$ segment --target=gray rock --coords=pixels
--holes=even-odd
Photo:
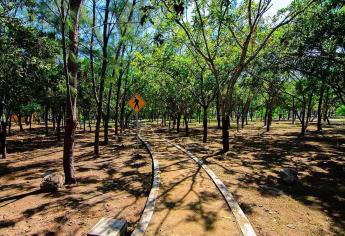
[[[296,183],[298,180],[297,171],[295,169],[289,168],[284,168],[279,174],[280,180],[286,184],[290,184],[289,185]]]
[[[44,176],[42,180],[40,185],[40,189],[45,192],[54,192],[58,191],[63,187],[64,179],[63,175],[59,173],[52,173]]]
[[[294,224],[289,224],[286,226],[292,229],[295,229],[296,228]]]

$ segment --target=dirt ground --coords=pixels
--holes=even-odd
[[[58,142],[53,135],[46,137],[42,127],[36,127],[31,131],[20,132],[16,131],[8,138],[8,155],[6,160],[0,159],[0,235],[85,235],[101,217],[108,217],[118,219],[126,219],[129,223],[129,231],[133,230],[135,224],[139,219],[151,187],[151,159],[146,149],[142,146],[138,149],[134,149],[136,139],[133,132],[125,134],[121,143],[111,140],[109,146],[101,146],[100,157],[93,158],[93,141],[94,133],[78,131],[76,136],[75,159],[75,169],[78,183],[55,193],[43,193],[39,191],[40,182],[44,174],[48,172],[62,172],[62,142]]]
[[[221,147],[221,130],[217,129],[214,124],[210,127],[208,143],[203,144],[201,124],[192,124],[190,137],[186,137],[183,128],[178,135],[176,131],[168,132],[167,128],[159,128],[157,132],[183,146],[204,160],[207,165],[219,176],[236,198],[249,219],[258,235],[345,235],[345,125],[335,126],[327,126],[321,134],[314,132],[307,132],[304,138],[298,138],[300,127],[283,121],[273,123],[272,131],[267,133],[260,122],[252,122],[239,132],[231,130],[230,151],[224,154],[217,154]],[[283,185],[278,177],[278,173],[285,167],[291,167],[297,169],[299,179],[298,183],[292,186]],[[307,129],[316,130],[314,123]]]

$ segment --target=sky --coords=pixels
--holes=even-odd
[[[272,7],[270,8],[266,14],[266,15],[270,16],[274,16],[277,12],[278,10],[287,6],[293,1],[291,0],[272,0]]]

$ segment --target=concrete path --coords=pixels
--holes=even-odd
[[[241,234],[233,215],[229,209],[227,204],[215,185],[205,171],[187,155],[183,152],[165,141],[156,134],[148,131],[141,134],[151,145],[155,153],[160,166],[160,184],[158,196],[154,213],[145,235],[218,235],[222,236],[229,235],[241,235]]]

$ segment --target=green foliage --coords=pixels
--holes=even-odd
[[[345,105],[342,105],[336,109],[336,114],[339,116],[345,116]]]

